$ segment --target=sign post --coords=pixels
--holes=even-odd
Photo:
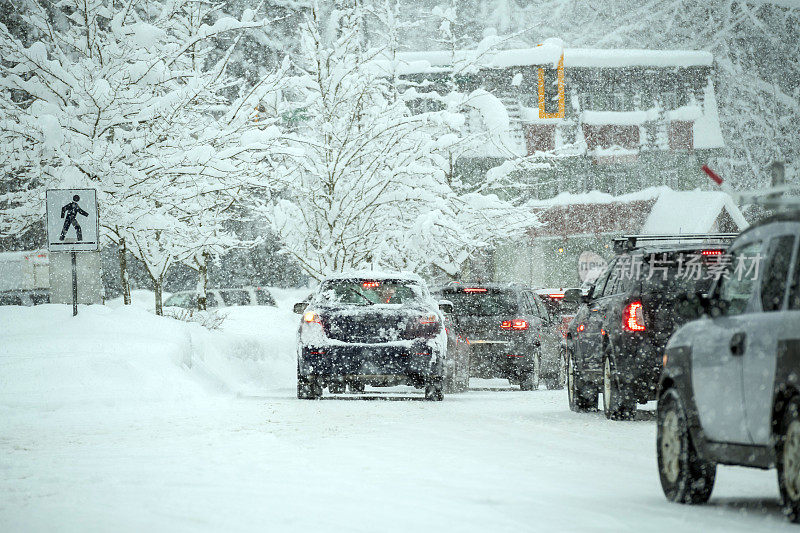
[[[72,292],[73,316],[77,315],[78,292],[77,279],[77,252],[95,252],[99,250],[99,220],[96,193],[96,189],[51,189],[46,191],[46,200],[48,247],[49,252],[70,252],[72,273]]]

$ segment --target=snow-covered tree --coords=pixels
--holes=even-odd
[[[266,20],[255,20],[253,10],[245,11],[240,19],[220,18],[207,25],[215,5],[201,0],[144,1],[64,0],[52,6],[32,0],[30,10],[21,16],[33,41],[29,46],[0,25],[0,50],[5,60],[0,67],[0,159],[3,172],[18,180],[19,186],[0,196],[4,232],[17,232],[42,216],[43,189],[57,187],[89,187],[98,189],[102,224],[110,237],[133,251],[146,263],[156,289],[158,310],[163,274],[172,262],[203,249],[190,236],[197,236],[196,222],[218,201],[227,202],[225,191],[241,180],[263,182],[268,178],[269,154],[279,136],[269,122],[251,120],[258,103],[278,90],[282,75],[276,71],[247,88],[229,78],[226,69],[236,44],[235,39],[225,54],[210,61],[211,42],[218,37],[265,26]]]
[[[520,230],[526,223],[511,205],[492,196],[462,195],[449,185],[441,156],[436,153],[439,146],[449,142],[438,127],[444,115],[438,112],[411,115],[406,102],[416,95],[391,84],[398,79],[386,70],[386,49],[365,49],[358,33],[363,14],[358,6],[338,11],[337,38],[331,47],[325,44],[319,12],[314,9],[303,29],[304,75],[299,78],[305,120],[295,139],[299,154],[291,159],[291,181],[286,197],[276,202],[272,215],[274,231],[281,237],[286,249],[313,278],[357,267],[371,266],[417,270],[433,265],[453,276],[475,248],[488,245],[493,227],[497,236]]]

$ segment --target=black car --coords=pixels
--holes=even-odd
[[[663,355],[664,368],[659,385],[657,416],[657,448],[659,473],[664,492],[669,500],[684,503],[701,503],[708,500],[714,485],[717,464],[739,465],[766,469],[777,467],[784,512],[794,522],[800,521],[800,262],[797,257],[800,238],[800,211],[772,217],[744,231],[729,248],[726,273],[715,283],[709,295],[701,300],[705,316],[683,326],[671,338]]]
[[[343,393],[348,384],[353,391],[363,391],[365,385],[378,386],[411,385],[425,390],[425,399],[440,401],[443,397],[447,335],[443,324],[444,318],[437,302],[433,300],[424,281],[416,275],[405,273],[380,274],[368,272],[334,276],[324,279],[310,301],[295,304],[295,311],[302,314],[298,335],[297,396],[302,399],[320,398],[325,386],[333,393]],[[449,310],[447,303],[442,303],[443,310]]]
[[[616,256],[585,297],[585,302],[569,325],[567,343],[567,384],[569,404],[573,411],[582,411],[596,408],[598,395],[602,390],[604,414],[610,419],[621,420],[634,418],[637,404],[655,399],[664,347],[672,334],[680,325],[699,316],[699,302],[697,294],[707,291],[720,267],[719,262],[735,234],[709,234],[670,236],[626,236],[614,241]]]
[[[486,284],[453,283],[436,291],[437,297],[452,303],[453,309],[450,317],[461,335],[465,336],[470,346],[470,376],[482,378],[504,378],[526,390],[538,389],[541,378],[549,388],[558,388],[560,364],[558,334],[544,305],[531,289],[515,284],[492,283]]]

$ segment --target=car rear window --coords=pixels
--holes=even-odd
[[[485,292],[481,291],[469,292],[462,291],[456,292],[444,292],[443,297],[453,303],[453,314],[460,316],[496,316],[514,314],[518,312],[518,304],[516,295],[512,292],[487,289]]]
[[[197,296],[193,293],[176,293],[171,296],[164,302],[164,306],[171,307],[179,307],[188,309],[197,307]]]
[[[648,254],[638,258],[641,262],[640,273],[633,272],[643,283],[643,292],[657,292],[674,294],[685,293],[707,292],[716,278],[722,273],[729,258],[723,250],[703,250]],[[626,276],[625,268],[631,261],[621,261],[620,282],[636,278],[632,276]]]
[[[543,302],[550,316],[574,315],[577,311],[580,302],[570,301],[566,302],[561,298],[554,298],[544,294],[540,294],[539,297],[540,301]]]
[[[250,305],[250,296],[247,290],[224,290],[220,292],[226,306],[245,306]]]
[[[342,279],[340,280],[329,280],[323,283],[317,297],[321,301],[331,303],[354,305],[367,305],[388,303],[393,304],[400,304],[424,300],[424,291],[418,283],[408,280],[380,280],[358,279]]]

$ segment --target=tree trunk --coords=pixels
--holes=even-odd
[[[205,252],[201,255],[201,258],[198,263],[198,280],[197,291],[198,295],[197,299],[198,309],[202,311],[207,310],[207,290],[208,276],[207,274],[209,254]]]
[[[155,311],[157,316],[163,316],[162,291],[163,293],[163,275],[157,279],[152,277],[155,296]]]
[[[123,299],[124,305],[131,305],[131,298],[129,277],[127,267],[127,246],[124,238],[120,238],[119,243],[119,259],[120,271]]]

